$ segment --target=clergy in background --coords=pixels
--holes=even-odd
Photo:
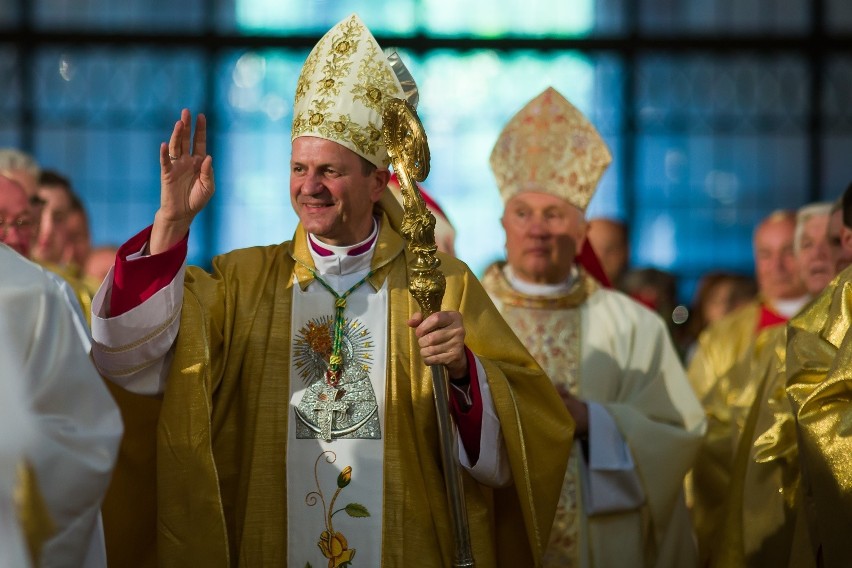
[[[776,325],[765,330],[765,346],[758,357],[743,360],[729,371],[731,417],[730,444],[737,448],[733,459],[724,515],[712,542],[710,558],[712,566],[731,567],[795,566],[804,568],[813,565],[806,525],[801,516],[800,469],[794,417],[785,391],[786,375],[786,325]],[[837,251],[831,250],[829,233],[830,217],[841,214],[839,208],[833,215],[831,203],[811,203],[797,210],[794,250],[799,275],[810,295],[818,296],[836,274]]]
[[[507,321],[549,376],[576,423],[575,438],[566,442],[571,453],[543,566],[550,567],[696,566],[696,549],[683,494],[683,477],[691,466],[704,428],[704,414],[687,380],[663,321],[653,312],[619,292],[603,287],[574,261],[587,236],[584,211],[612,157],[593,125],[559,93],[550,87],[524,107],[505,127],[492,152],[491,165],[505,206],[502,223],[506,233],[507,260],[489,267],[482,282]]]
[[[308,55],[297,84],[293,116],[289,198],[301,221],[291,242],[236,251],[214,258],[212,274],[184,265],[190,222],[214,194],[212,159],[206,152],[206,119],[199,114],[191,142],[191,113],[184,109],[169,141],[160,147],[161,205],[152,225],[123,245],[94,305],[97,364],[112,381],[137,393],[163,397],[157,433],[156,519],[142,531],[156,530],[157,555],[160,566],[447,566],[455,554],[442,470],[429,364],[445,364],[452,384],[451,408],[459,429],[458,453],[474,558],[478,566],[539,566],[553,517],[574,424],[544,373],[515,337],[467,266],[439,253],[447,285],[442,310],[424,319],[408,290],[408,254],[400,234],[401,208],[389,190],[388,154],[382,136],[383,100],[414,95],[415,85],[397,57],[387,58],[361,20],[354,14],[332,28]]]
[[[766,332],[776,326],[782,325],[802,308],[810,298],[801,279],[794,252],[796,211],[779,210],[771,213],[758,224],[753,234],[753,244],[758,295],[756,299],[739,308],[707,328],[699,335],[697,348],[688,368],[688,376],[708,416],[708,428],[693,470],[687,478],[687,496],[698,539],[702,564],[707,562],[715,546],[714,537],[722,522],[723,506],[729,487],[735,445],[731,434],[735,418],[731,412],[731,402],[740,396],[744,389],[754,394],[758,378],[741,384],[731,382],[731,370],[736,366],[747,367],[760,359],[770,337]]]
[[[0,240],[26,258],[38,262],[50,271],[63,279],[71,290],[85,317],[85,321],[88,322],[93,292],[82,281],[63,270],[57,265],[48,263],[46,264],[34,258],[33,254],[40,230],[40,219],[44,207],[41,200],[33,200],[19,181],[0,172],[0,219],[8,221],[0,230]]]
[[[794,413],[802,480],[803,508],[812,547],[812,558],[818,566],[839,567],[849,566],[852,559],[852,542],[847,528],[852,525],[852,467],[848,458],[852,453],[852,408],[849,393],[852,388],[852,315],[849,308],[852,303],[852,265],[842,271],[810,305],[790,321],[787,327],[786,391]],[[843,254],[849,259],[852,250],[852,184],[843,195],[843,218],[842,241],[846,246]]]

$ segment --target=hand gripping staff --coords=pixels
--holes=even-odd
[[[436,219],[428,209],[414,182],[421,182],[428,176],[430,157],[426,134],[416,112],[408,102],[398,98],[390,98],[384,105],[382,134],[395,172],[400,182],[404,213],[401,231],[414,258],[409,265],[409,291],[419,305],[424,318],[440,310],[446,286],[445,277],[439,269],[440,261],[435,255],[437,248],[434,234]],[[447,370],[444,365],[430,365],[432,377],[442,463],[455,544],[452,564],[453,568],[472,568],[474,564],[460,469],[456,458],[457,454],[456,430],[450,414]]]

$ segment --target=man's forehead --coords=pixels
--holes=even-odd
[[[37,193],[38,187],[38,179],[30,172],[23,169],[8,169],[0,171],[0,176],[16,184],[28,195]]]
[[[12,207],[13,206],[18,209],[26,209],[28,205],[27,194],[20,184],[13,180],[0,175],[0,206]]]
[[[300,136],[293,140],[292,147],[292,155],[291,160],[297,162],[311,161],[312,162],[337,160],[335,161],[350,160],[359,160],[359,155],[348,148],[334,141],[316,137],[308,136]]]
[[[786,240],[792,240],[795,232],[795,222],[791,219],[782,218],[766,222],[759,227],[755,233],[755,242],[762,242],[770,241],[774,242]]]
[[[6,217],[10,215],[17,216],[25,213],[29,213],[30,209],[27,202],[26,198],[19,198],[18,196],[7,194],[0,190],[0,216]]]
[[[63,207],[70,207],[71,203],[71,197],[66,189],[60,186],[43,186],[39,188],[38,196],[46,202],[49,206],[54,208]]]
[[[567,201],[561,198],[545,192],[526,191],[514,195],[506,203],[506,208],[524,206],[544,209],[553,208],[564,209],[566,210],[573,209],[580,210]]]

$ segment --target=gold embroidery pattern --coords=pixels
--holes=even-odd
[[[354,99],[361,102],[378,113],[382,113],[384,103],[383,92],[394,92],[396,88],[391,70],[379,57],[380,55],[376,47],[369,44],[367,50],[368,57],[361,62],[357,74],[358,81],[353,87],[352,92]]]
[[[390,96],[402,96],[402,88],[387,60],[373,37],[357,16],[353,15],[337,25],[318,42],[303,66],[297,86],[293,115],[292,138],[308,135],[327,139],[341,144],[378,166],[387,166],[389,162],[381,134],[383,102]]]
[[[343,78],[349,74],[352,63],[352,59],[358,47],[357,37],[363,31],[355,20],[346,21],[340,28],[341,34],[332,39],[332,49],[322,68],[324,77],[317,82],[317,95],[321,97],[334,97],[339,96]]]
[[[502,265],[493,265],[486,272],[482,282],[487,291],[496,297],[502,305],[502,315],[524,345],[550,378],[554,385],[564,386],[572,394],[579,396],[581,353],[581,319],[578,307],[597,286],[592,279],[581,272],[577,285],[564,296],[549,298],[539,298],[523,295],[514,290],[503,275]],[[543,560],[544,568],[579,565],[579,484],[578,459],[576,446],[571,455],[561,491],[553,526]]]
[[[317,490],[307,494],[304,502],[311,508],[318,504],[322,505],[325,530],[322,531],[317,543],[321,553],[328,561],[328,568],[345,568],[351,565],[356,552],[355,548],[349,548],[349,544],[343,533],[334,530],[332,519],[337,513],[344,512],[352,518],[362,518],[369,517],[370,513],[363,505],[356,503],[350,503],[339,509],[334,509],[336,501],[342,491],[351,483],[353,470],[351,466],[346,466],[337,477],[337,487],[327,506],[325,497],[319,480],[318,469],[322,460],[329,464],[333,464],[336,460],[336,453],[329,451],[324,451],[317,458],[314,468],[314,477]],[[311,566],[310,562],[306,562],[306,566]]]
[[[349,115],[338,115],[334,117],[324,114],[324,109],[332,105],[327,101],[312,101],[314,106],[311,112],[301,114],[294,120],[293,127],[294,137],[311,132],[318,132],[324,138],[341,141],[349,141],[362,152],[369,154],[374,154],[378,152],[382,133],[375,126],[371,124],[364,128],[352,121]]]
[[[305,62],[300,73],[296,88],[295,101],[297,105],[308,93],[310,89],[310,78],[314,73],[319,60],[320,47],[322,44],[322,39],[316,49],[312,50]]]
[[[537,191],[557,195],[584,211],[595,191],[598,181],[611,162],[611,155],[602,137],[584,115],[551,86],[531,101],[508,122],[497,141],[490,157],[490,163],[504,202],[516,194],[525,191]]]

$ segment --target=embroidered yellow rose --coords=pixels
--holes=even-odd
[[[329,560],[328,565],[329,568],[338,568],[351,562],[356,550],[348,550],[348,544],[344,536],[340,532],[330,533],[327,531],[323,531],[320,538],[318,545],[324,557]]]

